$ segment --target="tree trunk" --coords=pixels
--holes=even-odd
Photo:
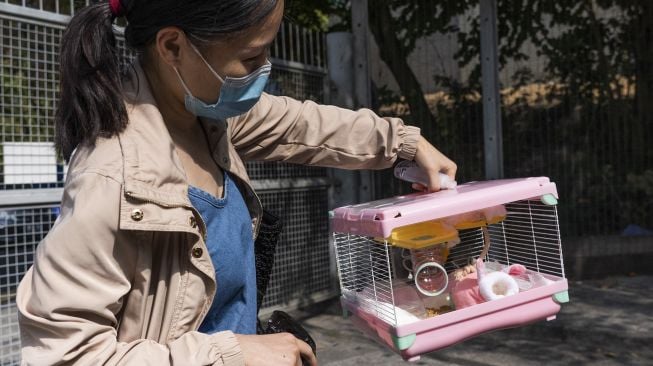
[[[435,118],[427,104],[420,84],[407,62],[408,52],[397,36],[398,32],[388,4],[386,0],[369,1],[369,25],[380,51],[381,58],[390,69],[399,86],[401,92],[409,106],[410,110],[412,123],[423,130],[422,134],[431,137],[435,126]]]

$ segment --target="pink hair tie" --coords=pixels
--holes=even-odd
[[[112,14],[116,17],[120,17],[124,15],[124,9],[122,5],[121,0],[109,0],[109,3]]]

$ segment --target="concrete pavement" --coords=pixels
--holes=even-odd
[[[549,322],[541,322],[520,328],[496,331],[422,357],[415,365],[634,365],[653,365],[653,282],[653,276],[631,276],[570,283],[571,302],[563,306],[556,320]],[[338,301],[331,301],[295,313],[316,340],[320,365],[360,366],[365,365],[383,366],[405,364],[400,357],[364,336],[342,317]]]

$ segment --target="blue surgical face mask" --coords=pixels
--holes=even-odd
[[[196,48],[193,44],[192,47],[216,78],[222,82],[219,98],[217,102],[213,104],[208,104],[193,96],[189,89],[183,80],[177,68],[173,68],[177,74],[186,93],[185,100],[185,106],[188,111],[199,117],[225,121],[228,118],[240,115],[249,111],[258,101],[266,85],[271,69],[271,63],[266,60],[266,63],[250,74],[246,76],[238,78],[227,77],[223,78],[213,69]]]

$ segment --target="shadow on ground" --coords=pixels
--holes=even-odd
[[[634,276],[570,283],[571,302],[563,306],[556,320],[549,322],[544,321],[518,328],[492,332],[439,351],[424,356],[414,365],[647,365],[653,365],[653,299],[651,295],[653,276]],[[403,364],[402,359],[384,347],[367,338],[342,317],[338,300],[317,305],[296,313],[317,342],[320,365],[371,365],[378,366]]]

